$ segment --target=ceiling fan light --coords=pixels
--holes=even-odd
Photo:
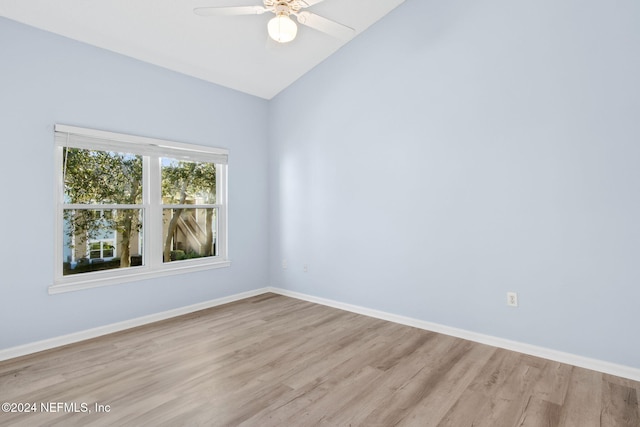
[[[292,41],[296,37],[297,31],[297,25],[289,16],[282,14],[271,19],[268,24],[268,35],[274,40],[280,43],[286,43]]]

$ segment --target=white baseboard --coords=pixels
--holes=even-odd
[[[0,361],[22,356],[62,346],[167,319],[228,303],[270,292],[351,312],[464,339],[522,353],[601,372],[633,380],[640,381],[640,369],[612,363],[528,344],[509,340],[412,318],[305,294],[275,287],[267,287],[199,303],[108,325],[6,349],[0,349]]]
[[[162,312],[136,318],[95,328],[57,337],[23,345],[0,350],[0,361],[30,354],[70,344],[143,325],[213,307],[243,299],[258,295],[263,294],[269,291],[267,288],[263,288],[203,302]]]
[[[279,288],[269,287],[268,291],[282,295],[339,309],[421,329],[440,333],[492,346],[522,353],[558,362],[630,379],[636,381],[640,381],[640,369],[612,363],[546,348],[465,330],[385,312],[314,296]]]

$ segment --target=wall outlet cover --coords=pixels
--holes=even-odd
[[[514,307],[518,307],[518,298],[517,293],[513,292],[507,292],[507,305],[510,306]]]

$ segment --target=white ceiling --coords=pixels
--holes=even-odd
[[[0,15],[36,27],[147,62],[269,100],[346,43],[309,27],[299,26],[297,38],[292,42],[282,45],[267,39],[266,26],[272,14],[246,16],[204,17],[195,15],[192,10],[197,7],[262,5],[262,0],[9,0],[0,0]],[[405,0],[326,0],[306,10],[355,28],[356,36]]]

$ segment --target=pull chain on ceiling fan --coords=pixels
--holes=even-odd
[[[312,28],[340,39],[347,40],[353,37],[355,33],[354,29],[311,12],[302,10],[325,0],[263,0],[263,6],[202,7],[194,9],[194,13],[203,16],[222,16],[255,15],[271,12],[276,16],[269,21],[267,28],[269,36],[278,43],[286,43],[291,41],[297,36],[297,25],[289,16],[294,15],[298,23]]]

